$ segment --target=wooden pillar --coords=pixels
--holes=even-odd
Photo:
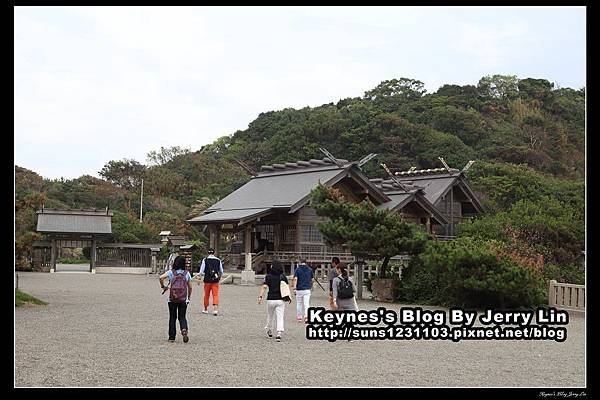
[[[245,257],[245,270],[252,270],[252,228],[251,224],[247,224],[244,229],[244,235]]]
[[[362,300],[363,299],[362,295],[363,283],[364,278],[363,275],[363,263],[364,262],[360,261],[356,263],[355,274],[355,279],[357,287],[357,298]]]
[[[433,233],[432,232],[431,217],[432,216],[427,216],[426,221],[426,229],[429,234]]]
[[[453,187],[452,187],[450,191],[450,235],[453,236],[454,236],[454,214]]]
[[[218,258],[219,253],[220,237],[221,233],[219,227],[219,225],[215,226],[215,233],[214,246],[213,248],[215,252],[215,256],[217,256]]]
[[[300,244],[301,238],[301,226],[299,220],[297,220],[296,223],[296,231],[295,250],[296,252],[300,252],[301,250]]]
[[[95,270],[96,258],[96,240],[94,236],[92,239],[92,241],[90,255],[90,272],[94,271]]]
[[[447,194],[444,199],[444,209],[446,216],[447,218],[448,216],[448,203]],[[449,231],[449,223],[446,223],[444,226],[444,235],[448,236],[450,234]]]
[[[56,239],[52,239],[51,242],[51,253],[50,268],[52,272],[55,272],[56,266]]]
[[[217,230],[215,225],[209,225],[209,248],[211,248],[215,250],[215,256],[217,251],[216,247],[217,241],[216,235],[217,237]]]
[[[281,236],[283,233],[281,222],[274,224],[274,243],[273,245],[274,251],[279,251],[280,246]]]

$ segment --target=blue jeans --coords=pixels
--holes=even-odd
[[[188,326],[186,318],[187,302],[180,303],[168,302],[169,312],[169,339],[174,340],[176,336],[176,319],[179,319],[180,329],[188,329]]]

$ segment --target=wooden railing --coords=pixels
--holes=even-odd
[[[456,236],[454,235],[436,235],[435,238],[437,240],[443,241],[447,241],[456,239]]]
[[[332,257],[336,256],[344,263],[351,263],[355,261],[355,257],[349,253],[327,252],[296,252],[274,251],[265,251],[265,259],[274,260],[276,259],[283,262],[298,262],[299,260],[304,258],[310,262],[319,263],[327,263],[331,262]]]
[[[339,257],[341,262],[348,266],[348,271],[352,277],[355,275],[356,266],[355,263],[356,259],[353,255],[346,253],[320,252],[297,252],[275,251],[263,251],[265,252],[253,253],[252,259],[253,269],[256,270],[257,265],[263,262],[270,263],[274,260],[278,260],[285,264],[292,264],[291,274],[293,274],[293,269],[300,260],[304,258],[314,266],[316,263],[315,277],[320,280],[326,280],[329,274],[331,267],[331,259],[335,256]],[[401,277],[402,271],[409,259],[408,257],[403,257],[399,260],[392,260],[388,267],[391,272]],[[363,279],[370,279],[377,276],[377,269],[376,265],[366,263],[363,267]],[[230,253],[221,253],[222,259],[235,260],[240,257],[240,263],[244,256],[244,253],[240,254]],[[234,270],[234,268],[229,267],[230,272]],[[224,263],[225,268],[229,266]]]
[[[260,264],[264,262],[265,260],[265,253],[266,252],[262,251],[261,252],[255,253],[252,254],[252,268],[254,271],[258,271],[260,267]]]
[[[325,280],[328,276],[331,269],[331,264],[327,263],[327,264],[318,264],[315,270],[315,277],[320,280]],[[370,264],[364,264],[363,267],[363,279],[371,279],[377,276],[377,266]],[[402,269],[407,265],[404,261],[397,264],[392,264],[388,266],[388,270],[394,274],[397,274],[400,279],[402,275]],[[356,264],[352,263],[348,265],[348,271],[351,277],[356,275]]]
[[[559,283],[555,280],[551,280],[549,286],[549,290],[548,305],[554,307],[569,310],[585,311],[585,285],[580,285],[563,283]]]

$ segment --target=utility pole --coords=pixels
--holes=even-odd
[[[141,189],[140,206],[140,223],[142,223],[142,218],[143,200],[143,185],[144,181],[142,178],[141,183]]]

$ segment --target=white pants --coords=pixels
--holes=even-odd
[[[307,311],[309,307],[311,292],[310,288],[306,290],[296,290],[297,312],[297,318],[302,318],[303,316],[307,316]]]
[[[277,323],[277,332],[284,332],[284,314],[285,306],[283,300],[267,300],[267,323],[265,327],[266,330],[271,330],[273,321],[273,314],[276,313]]]

